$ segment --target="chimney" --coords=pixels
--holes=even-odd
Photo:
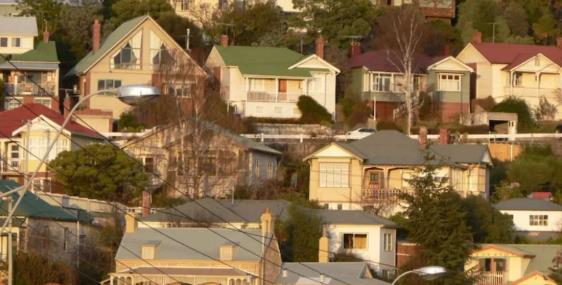
[[[351,43],[351,57],[353,57],[357,56],[361,54],[361,43],[359,41],[353,40]]]
[[[442,144],[449,144],[449,130],[446,128],[442,128],[440,129],[439,138],[439,143]]]
[[[274,225],[274,221],[273,217],[269,208],[266,208],[264,212],[261,216],[261,224],[262,236],[267,237],[268,237],[273,234]]]
[[[48,30],[46,26],[45,29],[43,33],[43,39],[44,43],[48,43],[49,41],[50,36],[50,32]]]
[[[329,261],[329,238],[327,237],[326,228],[323,228],[323,234],[321,238],[319,239],[319,243],[318,262],[321,263],[328,263]]]
[[[558,37],[556,40],[556,45],[557,47],[562,49],[562,37]]]
[[[95,52],[99,50],[101,41],[101,25],[98,19],[96,18],[94,21],[94,23],[92,29],[92,48],[93,52]]]
[[[142,194],[142,217],[145,217],[151,214],[151,204],[152,200],[151,193],[150,193],[147,191],[143,191]]]
[[[478,31],[473,34],[471,42],[479,44],[482,43],[482,33]]]
[[[315,52],[317,56],[323,59],[324,58],[324,54],[325,40],[322,35],[319,35],[316,40],[315,43]]]
[[[126,213],[125,216],[125,233],[133,233],[136,231],[137,227],[137,222],[135,217],[133,213]]]
[[[447,57],[450,55],[450,46],[449,44],[445,44],[443,48],[443,55]]]
[[[428,132],[426,127],[420,127],[419,132],[419,144],[425,148],[426,147],[428,142],[427,139]]]
[[[229,39],[228,35],[224,34],[223,33],[220,37],[220,42],[221,46],[226,47],[228,47],[229,43]]]

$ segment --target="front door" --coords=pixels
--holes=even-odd
[[[284,101],[288,100],[287,99],[287,80],[285,79],[279,79],[278,90],[279,96],[279,100]]]

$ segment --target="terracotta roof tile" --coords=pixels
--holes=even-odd
[[[531,45],[525,44],[499,43],[472,43],[473,46],[489,61],[494,64],[507,64],[515,66],[530,58],[540,53],[544,55],[562,67],[562,48],[554,46]]]

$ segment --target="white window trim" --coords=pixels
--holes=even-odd
[[[389,73],[373,72],[371,73],[370,74],[370,82],[369,90],[372,92],[381,92],[379,93],[386,92],[394,92],[394,87],[393,89],[394,82],[394,78],[393,74]],[[389,79],[388,90],[382,90],[381,86],[382,86],[380,78],[384,78],[383,77]],[[375,87],[375,82],[376,84],[377,80],[379,80],[378,85],[377,83],[378,88]]]
[[[349,188],[350,178],[350,164],[346,162],[319,162],[319,188]],[[331,166],[331,168],[326,168],[327,166]]]
[[[451,92],[460,92],[462,89],[462,74],[454,73],[438,73],[437,86],[438,84],[438,91]],[[447,77],[447,79],[442,79],[442,75]],[[449,75],[450,76],[454,77],[452,79],[448,79]],[[455,87],[455,82],[457,83]]]
[[[383,249],[385,252],[389,252],[393,251],[393,247],[394,243],[393,242],[392,233],[383,233]]]
[[[347,233],[342,233],[341,240],[342,248],[347,251],[355,251],[353,252],[362,251],[368,251],[369,249],[369,234],[364,232],[345,232]],[[354,244],[352,248],[346,248],[345,245],[345,236],[348,235],[352,235],[352,242],[354,242],[354,239],[356,235],[365,235],[365,247],[363,248],[356,248]]]
[[[249,90],[252,91],[262,92],[265,91],[265,79],[261,78],[250,78],[249,81]],[[261,84],[256,84],[259,83]]]

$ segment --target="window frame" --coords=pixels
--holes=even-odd
[[[548,226],[548,221],[549,215],[539,214],[541,215],[529,215],[529,225],[532,226]]]
[[[392,233],[383,233],[383,249],[385,252],[389,252],[393,251],[393,246]]]
[[[7,48],[9,45],[9,38],[7,37],[0,37],[0,48]]]
[[[11,47],[20,48],[21,46],[21,38],[17,37],[12,37],[10,40],[10,45]]]
[[[266,79],[262,78],[250,78],[249,81],[249,91],[252,92],[264,92],[265,90],[265,83]],[[261,82],[261,85],[256,83]]]
[[[97,90],[100,91],[104,91],[116,89],[122,86],[122,80],[118,79],[98,79],[97,84]],[[100,83],[103,83],[103,88],[100,88]],[[108,82],[111,82],[111,89],[109,86]]]
[[[447,92],[461,92],[462,90],[462,75],[457,73],[438,73],[438,82],[437,87],[438,85],[438,91]]]
[[[370,91],[373,92],[393,92],[393,78],[392,74],[386,73],[371,73]],[[387,80],[387,84],[382,84]],[[388,88],[383,88],[383,87],[387,87]]]
[[[342,243],[341,241],[344,250],[352,250],[356,251],[357,250],[361,250],[363,251],[368,250],[368,234],[366,233],[343,233],[342,236]],[[361,238],[364,238],[363,247],[356,247],[356,242],[357,244],[356,238],[358,237],[361,236]],[[349,236],[351,236],[351,240],[348,239]],[[351,244],[348,243],[351,242]]]
[[[318,175],[319,182],[318,184],[320,188],[350,188],[350,163],[346,162],[320,162],[319,165],[319,177]]]

